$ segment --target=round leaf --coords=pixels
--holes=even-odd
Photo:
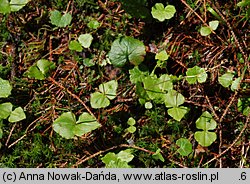
[[[7,98],[11,93],[12,88],[8,80],[3,80],[5,79],[0,78],[0,98]]]
[[[76,121],[76,125],[74,129],[74,134],[78,136],[82,136],[82,135],[92,131],[93,130],[94,130],[100,127],[101,126],[93,116],[86,112],[85,112],[81,114],[77,122]]]
[[[67,13],[62,16],[61,14],[62,13],[57,10],[55,10],[51,12],[50,19],[52,24],[58,27],[65,27],[71,23],[72,18],[71,14]]]
[[[108,55],[109,55],[109,58],[112,64],[117,67],[121,67],[125,65],[128,61],[129,62],[135,65],[139,65],[144,59],[144,57],[146,53],[144,44],[140,41],[131,37],[125,36],[126,37],[121,37],[115,40],[112,44],[111,49]]]
[[[205,82],[207,78],[207,74],[204,68],[201,68],[197,66],[192,67],[194,68],[188,68],[186,74],[187,75],[186,80],[187,80],[189,84],[194,84],[198,81],[199,83],[203,83]]]
[[[165,14],[165,19],[171,19],[174,15],[176,11],[175,7],[172,5],[167,5],[165,8],[166,16]]]
[[[74,113],[68,112],[66,113],[64,113],[54,121],[52,126],[54,131],[55,131],[63,137],[67,139],[73,138],[75,135],[74,130],[76,122]]]
[[[195,131],[194,137],[198,143],[202,146],[206,147],[209,146],[216,140],[217,136],[214,132],[202,131],[197,131],[196,133]]]
[[[233,91],[237,90],[239,88],[240,80],[241,82],[241,77],[236,78],[232,83],[231,88],[232,92]]]
[[[130,117],[127,122],[127,124],[131,126],[136,124],[136,122],[134,118]]]
[[[7,119],[7,117],[11,114],[13,105],[9,102],[5,103],[0,104],[0,119]]]
[[[55,64],[52,62],[48,60],[44,59],[41,59],[37,61],[37,66],[40,71],[41,71],[44,76],[46,76],[50,70],[56,69],[55,68]]]
[[[81,34],[78,39],[78,40],[83,47],[85,48],[89,48],[92,42],[93,38],[91,34]]]
[[[8,119],[9,122],[17,122],[22,120],[26,118],[26,116],[22,108],[20,107],[17,108],[13,111],[11,113]]]
[[[165,12],[164,5],[161,3],[156,3],[152,8],[151,13],[153,17],[154,18],[162,22],[163,20],[164,22],[166,15],[167,17],[167,13]]]
[[[136,127],[135,126],[131,126],[127,128],[127,131],[130,133],[134,133],[136,131]]]
[[[224,87],[226,88],[230,86],[231,85],[233,80],[234,74],[230,73],[232,72],[228,72],[224,74],[218,78],[219,83]]]
[[[108,98],[102,93],[98,92],[94,92],[96,93],[92,93],[90,99],[90,103],[92,108],[103,108],[109,106],[110,102]]]
[[[81,52],[83,49],[81,45],[78,41],[74,40],[72,41],[70,41],[69,45],[69,49],[72,50],[74,50],[78,52]]]
[[[146,102],[145,105],[146,110],[147,109],[151,109],[153,106],[151,102]]]
[[[118,87],[118,82],[116,80],[112,80],[110,81],[99,85],[99,89],[102,93],[106,95],[106,97],[110,99],[111,100],[115,98],[116,96],[116,91]]]
[[[93,29],[97,29],[100,25],[101,24],[97,21],[95,20],[90,21],[87,25],[89,28]]]
[[[168,92],[165,99],[165,103],[166,107],[177,107],[185,102],[185,98],[182,94],[177,92],[178,91],[172,90]]]
[[[192,145],[188,139],[184,138],[181,138],[177,140],[176,144],[180,147],[177,151],[183,156],[188,156],[192,151]]]
[[[211,28],[209,27],[201,27],[200,32],[202,36],[207,36],[211,34]]]

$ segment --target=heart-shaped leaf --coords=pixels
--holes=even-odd
[[[200,32],[202,36],[207,36],[211,34],[211,32],[212,32],[210,27],[201,27]]]
[[[7,119],[7,117],[11,114],[13,105],[9,102],[5,103],[0,104],[0,119]]]
[[[60,14],[62,13],[57,10],[55,10],[51,12],[50,19],[52,24],[58,27],[65,27],[71,23],[72,18],[71,14],[67,13],[63,15]]]
[[[207,147],[211,145],[217,138],[217,137],[216,133],[212,132],[204,131],[199,131],[195,132],[194,136],[195,138],[201,146]]]
[[[177,91],[174,90],[170,90],[167,94],[165,99],[165,103],[166,107],[177,107],[185,102],[185,98],[182,94],[177,92]]]
[[[140,41],[131,37],[125,36],[126,37],[121,37],[115,40],[112,44],[111,49],[108,55],[110,60],[113,65],[117,67],[121,67],[125,65],[128,62],[132,63],[134,65],[139,65],[144,59],[144,57],[146,53],[144,44]]]
[[[92,35],[87,33],[88,34],[81,34],[78,39],[79,43],[85,48],[89,48],[93,40],[93,36]]]
[[[155,59],[159,60],[164,61],[168,60],[169,56],[165,50],[164,50],[160,52],[155,55]]]
[[[217,137],[216,133],[212,132],[209,132],[209,130],[213,130],[215,129],[217,125],[215,121],[212,117],[212,116],[209,112],[205,111],[206,112],[203,112],[201,116],[197,119],[196,123],[196,127],[199,129],[201,129],[204,131],[199,131],[195,132],[195,136],[194,136],[197,141],[198,141],[201,146],[209,146],[215,141]]]
[[[207,78],[207,74],[204,68],[201,68],[197,66],[192,67],[194,68],[188,68],[186,74],[187,75],[186,80],[187,80],[189,84],[194,84],[198,81],[199,83],[203,83],[205,82]]]
[[[218,77],[218,80],[221,85],[226,88],[230,86],[231,85],[233,80],[234,74],[230,72],[228,72],[222,75],[223,76]]]
[[[105,94],[98,92],[94,92],[96,93],[92,93],[90,96],[90,103],[92,108],[104,108],[110,105],[110,101],[109,100],[105,95]]]
[[[219,24],[219,21],[215,20],[216,21],[211,21],[209,22],[209,26],[212,30],[216,30]]]
[[[82,136],[82,135],[92,131],[93,130],[94,130],[100,127],[100,125],[95,118],[96,117],[94,117],[88,113],[87,112],[83,112],[80,116],[77,122],[76,121],[76,125],[74,129],[74,134],[78,136]]]
[[[49,72],[55,69],[56,67],[54,63],[45,59],[41,59],[37,61],[38,62],[34,64],[34,65],[29,68],[28,73],[28,77],[30,78],[34,78],[39,80],[43,80],[48,76]]]
[[[118,87],[118,82],[116,80],[112,80],[110,81],[99,85],[99,89],[102,93],[106,95],[106,97],[110,99],[111,100],[113,100],[116,96],[116,91]]]
[[[192,145],[188,139],[184,138],[181,138],[177,140],[176,143],[180,148],[177,150],[182,156],[188,156],[192,151]]]
[[[164,157],[162,156],[161,151],[162,150],[158,149],[157,150],[152,156],[155,160],[159,160],[163,162],[165,161]]]
[[[0,98],[7,98],[11,93],[12,88],[8,80],[3,80],[5,79],[0,78]]]
[[[216,121],[212,118],[212,116],[209,112],[205,111],[206,112],[203,112],[201,116],[197,119],[196,123],[196,127],[199,129],[201,129],[205,131],[212,130],[214,130],[215,129],[217,125]]]
[[[70,112],[65,112],[67,113],[64,113],[54,121],[52,126],[55,131],[63,137],[67,139],[75,138],[73,137],[76,136],[82,136],[82,135],[90,132],[93,130],[94,130],[101,126],[100,125],[93,116],[92,116],[86,112],[82,113],[80,116],[78,121],[77,122],[74,114]]]
[[[167,110],[168,114],[174,119],[177,121],[180,121],[188,111],[188,108],[183,106],[178,106],[180,107],[174,107]]]
[[[15,111],[12,111],[8,119],[9,122],[17,122],[22,120],[26,118],[26,116],[22,108],[20,107],[17,108],[13,110]]]
[[[74,40],[72,41],[70,41],[69,46],[70,51],[71,50],[76,50],[74,51],[81,52],[83,50],[82,46],[78,41]]]

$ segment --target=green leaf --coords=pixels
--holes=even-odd
[[[216,133],[212,132],[204,131],[199,131],[195,132],[194,136],[195,138],[201,146],[207,147],[211,145],[217,138],[217,137]]]
[[[69,139],[74,138],[75,134],[77,136],[82,136],[82,135],[90,132],[93,130],[94,130],[101,126],[100,125],[93,116],[86,112],[83,112],[80,116],[78,121],[76,121],[75,116],[74,114],[70,112],[65,112],[67,113],[64,113],[54,121],[52,126],[55,131],[63,137],[67,139]]]
[[[164,50],[160,52],[155,55],[155,59],[159,60],[164,61],[168,60],[169,56],[165,50]]]
[[[218,80],[221,85],[226,88],[230,86],[231,85],[233,80],[234,74],[230,73],[232,72],[228,72],[222,75],[223,76],[218,77]]]
[[[129,70],[130,77],[130,81],[134,84],[136,84],[137,82],[141,82],[145,79],[144,78],[148,76],[150,74],[147,72],[142,71],[137,67],[139,66],[135,66],[134,68]]]
[[[92,35],[87,33],[88,34],[81,34],[78,39],[79,43],[85,48],[89,48],[93,40],[93,36]]]
[[[152,156],[155,160],[159,160],[163,162],[165,161],[164,157],[162,156],[161,151],[162,150],[158,149],[157,150]]]
[[[204,68],[201,68],[197,66],[192,67],[194,68],[188,68],[186,74],[187,75],[186,80],[187,80],[189,84],[196,84],[197,80],[199,83],[203,83],[205,82],[207,78],[207,74]]]
[[[201,27],[200,32],[202,36],[207,36],[211,34],[211,32],[212,32],[210,27]]]
[[[75,134],[74,135],[74,130],[76,122],[75,116],[74,114],[70,112],[65,112],[67,113],[64,113],[54,121],[52,126],[54,131],[61,135],[63,137],[67,139],[69,139],[73,138]]]
[[[248,0],[243,0],[239,2],[238,1],[237,6],[241,7],[245,7],[249,5],[250,5],[250,1]]]
[[[131,126],[126,129],[129,133],[134,133],[136,131],[136,127],[135,126]]]
[[[7,98],[11,93],[12,88],[8,80],[3,80],[5,79],[0,78],[0,98]]]
[[[11,12],[11,8],[8,0],[0,0],[0,13],[6,14]]]
[[[212,132],[209,132],[209,130],[213,130],[215,129],[217,125],[215,121],[212,117],[212,116],[209,112],[205,111],[206,112],[203,112],[201,116],[197,119],[196,123],[196,127],[199,129],[205,130],[203,131],[197,131],[194,136],[197,141],[198,141],[200,145],[205,146],[209,146],[215,141],[217,137],[216,133]]]
[[[146,53],[144,44],[140,41],[131,37],[125,36],[123,37],[117,38],[112,44],[111,49],[108,55],[110,60],[113,65],[117,67],[121,67],[125,65],[125,64],[129,62],[133,64],[134,65],[139,65],[144,59],[144,57]]]
[[[172,90],[170,90],[167,94],[165,100],[165,106],[168,107],[177,107],[185,102],[185,98],[182,94],[177,92],[178,91]]]
[[[157,77],[155,76],[149,76],[145,78],[144,78],[143,82],[144,86],[145,89],[147,94],[151,100],[153,100],[157,103],[164,103],[165,97],[166,99],[166,94],[162,92],[161,88],[160,90],[160,85],[158,84],[162,84],[161,83]]]
[[[17,11],[18,11],[26,5],[30,0],[11,0],[10,3],[10,7],[12,12]]]
[[[174,15],[176,12],[176,10],[174,6],[172,5],[167,5],[165,8],[166,16],[165,14],[165,19],[171,19]]]
[[[50,71],[55,69],[56,67],[54,63],[45,59],[41,59],[37,61],[38,62],[34,64],[34,65],[29,68],[28,73],[28,77],[30,78],[34,78],[40,80],[44,80],[48,75]]]
[[[4,103],[0,104],[0,119],[7,119],[7,117],[11,114],[13,106],[10,102],[6,102],[8,103]]]
[[[96,93],[92,93],[90,96],[90,103],[92,108],[104,108],[110,105],[110,101],[109,100],[104,94],[99,92],[94,92]]]
[[[177,121],[180,121],[188,111],[188,108],[183,106],[179,106],[181,107],[174,107],[167,110],[168,114],[174,119]]]
[[[28,77],[30,78],[34,78],[40,80],[44,80],[45,78],[41,71],[39,70],[36,64],[32,66],[28,69]]]
[[[3,131],[1,127],[0,128],[0,139],[2,139],[3,135]],[[0,144],[0,150],[1,148],[1,142]]]
[[[145,108],[148,109],[152,109],[153,106],[151,102],[146,102],[145,104]]]
[[[78,41],[74,40],[72,41],[70,41],[69,45],[69,49],[72,50],[74,50],[78,52],[81,52],[83,49],[81,45]]]
[[[17,122],[22,120],[26,118],[26,116],[22,108],[20,107],[17,108],[13,110],[15,111],[12,111],[8,119],[9,122]]]
[[[232,92],[233,91],[237,90],[240,86],[239,86],[241,79],[241,77],[236,78],[232,83],[231,88]]]
[[[130,168],[130,165],[129,167],[128,162],[132,160],[134,156],[129,152],[131,151],[124,150],[126,151],[122,151],[117,154],[116,154],[112,152],[107,153],[104,157],[101,158],[102,162],[105,163],[105,167],[108,168]]]
[[[169,91],[173,89],[173,83],[170,76],[168,74],[164,74],[160,76],[159,81],[159,86],[162,91]]]
[[[237,105],[238,111],[243,113],[243,115],[248,116],[250,115],[250,98],[239,98],[238,101]]]
[[[180,148],[177,150],[182,156],[188,156],[192,151],[192,145],[188,139],[184,138],[181,138],[177,140],[176,143]]]
[[[86,25],[90,28],[93,29],[97,29],[100,25],[100,23],[96,20],[92,20]]]
[[[216,30],[219,24],[219,21],[215,20],[216,21],[211,21],[209,22],[209,26],[212,30]]]
[[[112,80],[110,81],[99,85],[99,89],[104,95],[105,93],[105,96],[111,100],[112,100],[116,97],[116,93],[118,86],[118,82],[116,80]]]
[[[55,10],[51,12],[50,19],[52,24],[58,27],[65,27],[71,23],[72,18],[71,14],[67,13],[62,16],[61,14],[62,13],[57,10]]]
[[[126,149],[128,150],[121,151],[117,154],[117,158],[121,160],[121,161],[128,162],[132,161],[132,160],[134,157],[134,155],[132,154],[130,149]]]
[[[134,118],[130,117],[127,122],[128,125],[132,126],[136,124],[136,122]]]
[[[55,64],[52,62],[48,60],[44,59],[41,59],[37,61],[37,66],[38,68],[45,77],[48,73],[50,71],[56,68]]]
[[[83,112],[80,116],[77,122],[76,121],[76,125],[74,129],[74,134],[78,136],[82,136],[82,135],[90,132],[100,127],[101,126],[93,116],[86,112]]]
[[[154,18],[162,22],[163,21],[166,19],[171,19],[174,15],[176,11],[175,7],[172,5],[167,5],[164,9],[164,5],[161,3],[156,3],[152,8],[151,13],[153,17]]]
[[[205,111],[206,112],[203,112],[201,116],[197,119],[196,123],[196,127],[199,129],[201,129],[205,131],[212,130],[214,130],[215,129],[217,125],[216,121],[212,118],[212,116],[209,112]]]

